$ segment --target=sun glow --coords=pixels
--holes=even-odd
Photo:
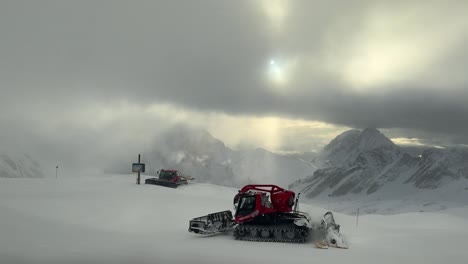
[[[283,59],[270,59],[266,69],[266,76],[271,85],[271,88],[273,88],[281,90],[285,90],[288,86],[290,84],[292,75],[297,64],[297,60],[295,59],[281,60]]]
[[[422,143],[420,139],[418,138],[408,138],[400,137],[398,138],[393,138],[391,139],[395,144],[403,146],[426,146],[426,144]]]
[[[281,85],[285,83],[286,79],[285,73],[283,68],[274,60],[270,60],[268,71],[268,73],[270,80],[276,84],[280,84]]]
[[[280,32],[283,28],[284,22],[287,17],[288,13],[288,4],[287,0],[264,0],[260,1],[260,6],[261,10],[265,13],[272,27],[276,32]]]
[[[229,147],[235,149],[239,147],[261,147],[275,152],[280,150],[285,146],[290,146],[299,151],[310,151],[309,147],[316,145],[320,147],[328,142],[340,133],[350,128],[347,127],[341,127],[322,122],[296,119],[290,119],[285,117],[267,116],[230,115],[222,113],[207,113],[188,110],[182,107],[168,104],[154,104],[148,108],[140,108],[144,115],[131,113],[128,117],[141,116],[146,116],[142,119],[146,121],[151,117],[153,121],[148,123],[152,124],[157,122],[164,125],[160,127],[167,127],[178,123],[182,123],[205,129],[210,132],[213,136],[220,139]],[[154,136],[154,127],[145,127],[141,133],[145,133],[146,137]]]
[[[452,43],[459,43],[460,33],[468,28],[467,20],[454,19],[450,25],[441,23],[432,19],[438,13],[430,13],[420,12],[419,8],[413,7],[403,11],[399,10],[375,9],[367,15],[365,26],[351,38],[342,57],[341,61],[334,64],[337,68],[341,68],[341,76],[357,90],[368,90],[380,86],[404,82],[409,82],[416,76],[425,75],[436,60],[449,51]],[[421,30],[420,24],[425,24],[425,30]]]
[[[389,22],[385,17],[378,17],[370,20],[367,30],[361,34],[358,34],[352,50],[352,54],[344,65],[344,77],[355,87],[363,88],[400,81],[406,79],[421,67],[429,57],[425,48],[424,39],[414,34],[409,34],[410,30],[404,31],[398,23]],[[384,30],[388,28],[396,28],[394,31]],[[396,31],[397,33],[390,34],[388,31],[392,32]]]

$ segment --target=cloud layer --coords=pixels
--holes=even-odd
[[[2,1],[0,5],[0,34],[2,38],[0,49],[0,118],[5,146],[28,137],[41,144],[54,145],[42,137],[58,138],[65,134],[65,142],[90,138],[89,145],[100,144],[117,131],[130,135],[155,128],[152,122],[172,122],[173,109],[180,109],[190,116],[204,115],[198,125],[208,127],[206,121],[222,123],[229,119],[270,118],[334,124],[339,127],[374,127],[390,129],[395,136],[416,137],[428,142],[444,137],[446,143],[468,144],[468,77],[465,73],[468,65],[468,52],[464,46],[468,39],[467,3],[460,1],[405,1],[399,2],[377,1],[224,1],[103,1],[19,1]],[[285,150],[301,145],[307,137],[296,140],[283,136],[281,145]],[[167,112],[155,117],[148,109],[168,106]],[[306,133],[298,126],[297,134]]]

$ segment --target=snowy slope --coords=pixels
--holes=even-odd
[[[33,158],[26,154],[18,156],[4,154],[0,154],[0,178],[38,178],[45,177],[38,162],[33,159]]]
[[[207,237],[201,237],[187,232],[189,218],[231,208],[236,189],[206,184],[196,184],[176,189],[172,189],[156,186],[136,185],[134,175],[100,175],[96,177],[81,177],[77,179],[0,179],[0,263],[33,263],[38,264],[73,263],[217,263],[357,263],[361,264],[394,263],[428,264],[433,263],[466,263],[468,253],[465,249],[468,236],[468,215],[466,207],[433,213],[414,213],[389,216],[369,215],[360,217],[357,229],[355,217],[336,213],[335,217],[351,246],[348,250],[331,249],[325,250],[316,249],[310,244],[260,243],[234,240],[229,234]],[[307,211],[316,217],[326,212],[323,208],[301,204],[301,210]]]

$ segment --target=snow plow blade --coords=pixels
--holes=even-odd
[[[234,225],[234,221],[232,216],[232,212],[228,210],[210,214],[192,219],[189,223],[189,227],[188,231],[198,234],[207,235],[225,232],[230,231]]]
[[[323,249],[327,249],[329,248],[327,243],[324,241],[317,241],[319,242],[315,242],[314,245],[318,248]]]
[[[340,225],[336,224],[332,212],[328,212],[323,215],[322,225],[324,229],[325,233],[325,238],[324,242],[330,247],[332,247],[346,249],[348,248],[348,245],[345,240],[343,236],[340,232]]]
[[[177,188],[181,183],[166,181],[155,178],[150,178],[145,180],[145,184],[149,184],[163,186],[173,188]]]

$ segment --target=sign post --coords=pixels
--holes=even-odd
[[[359,207],[357,210],[356,226],[357,227],[358,227],[359,213]]]
[[[140,169],[138,172],[137,180],[137,184],[140,184]],[[140,163],[140,153],[138,156],[138,163]]]
[[[145,172],[145,165],[144,163],[140,163],[140,153],[138,156],[138,163],[133,163],[132,166],[132,172],[137,172],[137,184],[140,184],[140,172]]]

